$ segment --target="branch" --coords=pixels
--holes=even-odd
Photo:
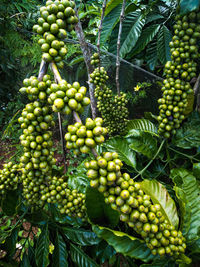
[[[121,37],[122,29],[122,25],[124,18],[124,14],[125,10],[126,0],[123,0],[122,8],[120,16],[120,20],[118,36],[117,45],[117,50],[116,67],[116,85],[118,96],[120,96],[120,87],[119,78],[120,62],[120,51]]]
[[[91,55],[89,47],[85,40],[85,38],[80,20],[78,14],[77,9],[75,9],[76,15],[78,19],[78,22],[75,27],[76,33],[79,40],[79,41],[83,55],[87,70],[88,76],[89,93],[91,102],[91,106],[92,116],[93,120],[95,118],[97,114],[97,110],[96,103],[94,95],[95,86],[91,83],[89,82],[90,78],[90,74],[93,72],[93,68],[90,62],[91,58]]]
[[[42,80],[44,76],[47,72],[48,68],[48,63],[43,60],[42,59],[40,66],[38,77],[38,80],[41,81],[42,81]]]
[[[103,21],[106,7],[107,0],[104,0],[102,7],[101,19],[98,31],[98,35],[97,46],[99,58],[99,70],[101,65],[100,62],[100,43],[102,28]]]
[[[65,147],[64,136],[62,124],[62,120],[60,112],[58,112],[58,115],[59,129],[61,142],[63,154],[64,171],[65,174],[67,170],[66,162],[65,160],[66,158],[66,152]],[[50,66],[54,75],[54,78],[55,82],[59,83],[62,79],[60,74],[55,63],[53,62],[49,64],[51,65]]]
[[[193,88],[194,93],[195,97],[198,93],[200,88],[200,73]]]

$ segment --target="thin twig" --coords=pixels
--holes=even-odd
[[[107,0],[104,0],[102,7],[101,19],[98,31],[98,37],[97,44],[99,59],[99,70],[101,65],[100,60],[100,43],[102,28],[103,21],[106,7]]]
[[[59,129],[60,133],[61,142],[63,153],[63,157],[64,169],[64,173],[68,172],[67,171],[66,160],[66,153],[65,146],[64,135],[62,125],[62,120],[60,112],[58,112]]]
[[[122,8],[120,16],[120,20],[118,36],[117,45],[117,50],[116,67],[116,85],[118,96],[120,96],[120,87],[119,78],[120,62],[120,48],[121,40],[122,26],[122,22],[123,24],[125,10],[126,0],[123,0]]]
[[[93,84],[89,82],[90,78],[90,75],[93,71],[93,67],[90,62],[91,58],[91,53],[88,45],[85,40],[84,31],[83,33],[82,25],[79,18],[78,13],[76,7],[75,9],[76,15],[78,19],[78,22],[75,27],[76,33],[79,40],[79,41],[83,55],[87,70],[88,76],[89,93],[91,102],[91,107],[92,117],[93,119],[96,118],[97,114],[97,110],[96,103],[94,95],[94,91],[95,89],[94,84]]]
[[[146,172],[146,170],[152,163],[157,156],[160,152],[165,142],[165,140],[163,140],[155,155],[153,157],[151,161],[149,161],[149,163],[140,171],[139,172],[133,179],[135,179],[141,175],[142,175],[145,170]]]

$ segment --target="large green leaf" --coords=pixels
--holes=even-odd
[[[139,259],[145,262],[147,262],[151,260],[156,257],[152,255],[150,250],[143,241],[137,238],[135,238],[125,233],[117,231],[112,230],[108,228],[93,225],[93,231],[100,237],[104,239],[108,242],[109,245],[113,246],[115,250],[119,253],[121,253],[125,256],[128,256],[132,258]]]
[[[26,252],[24,252],[23,257],[21,262],[20,267],[31,267],[31,266],[28,256]]]
[[[95,224],[115,227],[118,223],[119,219],[119,215],[117,211],[113,210],[109,205],[105,203],[103,195],[96,189],[92,188],[93,187],[88,187],[86,193],[86,202],[87,214],[91,222]]]
[[[141,34],[142,29],[145,23],[145,19],[144,19],[143,15],[139,15],[134,23],[130,29],[129,33],[128,33],[126,38],[121,46],[120,51],[120,57],[124,58],[131,50],[135,45],[138,39]]]
[[[89,184],[89,181],[86,174],[86,169],[84,165],[84,163],[83,163],[79,165],[73,174],[69,174],[68,183],[69,188],[75,189],[79,191],[80,192],[85,193],[86,189],[86,188]]]
[[[183,191],[184,195],[183,196],[179,195],[179,197],[183,197],[181,199],[184,203],[184,204],[190,212],[191,213],[185,213],[184,224],[186,224],[185,229],[189,229],[187,230],[189,231],[184,233],[187,238],[188,241],[192,241],[197,240],[200,236],[200,190],[195,177],[187,170],[182,168],[178,168],[180,169],[173,169],[172,168],[170,177],[174,180],[173,181],[177,187],[180,187]]]
[[[123,20],[122,31],[120,40],[121,46],[125,41],[132,28],[137,20],[141,15],[141,12],[139,11],[134,11],[136,12],[132,12],[125,16],[125,19]],[[109,51],[112,53],[116,54],[117,52],[117,44],[119,29],[119,23],[118,23],[113,30],[110,37],[109,44]]]
[[[35,255],[36,253],[36,262],[38,266],[44,267],[48,266],[49,262],[49,237],[48,224],[45,224],[42,229],[41,233],[37,241],[36,250]]]
[[[155,36],[158,32],[160,28],[160,24],[154,24],[145,28],[142,32],[135,46],[132,50],[129,56],[132,57],[137,54],[141,52],[147,45],[148,43],[152,41]]]
[[[131,137],[129,137],[128,141],[130,144],[130,148],[137,152],[142,154],[150,159],[154,156],[157,151],[157,141],[150,133],[139,131],[141,130],[135,130],[135,132],[132,131]]]
[[[101,44],[105,44],[105,43],[109,38],[116,24],[118,23],[120,15],[121,9],[121,4],[117,6],[104,18],[102,27],[101,40]]]
[[[158,60],[157,45],[157,41],[155,38],[147,45],[145,58],[147,62],[147,64],[149,68],[149,69],[153,71],[154,70]]]
[[[78,245],[85,246],[89,246],[98,244],[101,240],[97,237],[95,233],[88,230],[83,229],[79,228],[73,228],[63,227],[62,230],[63,234],[71,241]]]
[[[20,226],[15,228],[14,228],[10,234],[6,239],[1,248],[7,252],[7,257],[11,258],[13,257],[16,250],[16,246],[18,235],[18,231],[19,233]]]
[[[164,186],[160,183],[155,180],[145,180],[141,182],[141,187],[146,194],[150,195],[151,199],[152,200],[154,204],[160,204],[162,212],[166,219],[173,225],[177,228],[178,228],[179,223],[179,219],[176,206],[174,201],[170,196],[168,192]]]
[[[177,146],[186,149],[190,149],[194,147],[198,148],[200,145],[200,131],[198,131],[196,130],[200,128],[200,115],[198,112],[194,112],[188,117],[188,121],[184,123],[180,129],[178,129],[176,135],[173,137],[172,142]]]
[[[56,231],[55,246],[53,253],[53,266],[56,267],[68,267],[68,254],[65,242],[60,234]]]
[[[190,12],[197,9],[200,5],[200,0],[180,0],[180,13],[183,14]]]
[[[157,127],[150,121],[146,119],[133,119],[135,120],[130,120],[127,125],[127,130],[128,132],[127,135],[128,138],[130,133],[131,135],[131,130],[140,130],[146,132],[148,132],[157,136],[158,136],[157,131]]]
[[[70,244],[70,254],[73,262],[79,267],[99,267],[99,265],[92,259],[86,254],[85,253],[84,251],[71,243]]]
[[[122,137],[117,137],[119,136],[111,138],[103,145],[108,151],[112,152],[116,152],[119,154],[119,158],[129,166],[133,167],[134,169],[136,166],[136,155],[134,151],[129,148],[129,144],[128,144],[127,140]]]
[[[105,12],[105,16],[109,15],[107,14],[109,13],[117,6],[124,1],[122,0],[108,0],[106,6]]]
[[[14,191],[7,191],[6,194],[5,198],[3,198],[1,205],[1,207],[4,213],[9,216],[12,216],[16,214],[16,209],[18,204],[19,192],[20,191],[16,190]]]
[[[159,31],[157,39],[158,41],[158,47],[157,45],[158,51],[158,56],[161,63],[164,64],[171,59],[171,57],[169,43],[171,41],[172,35],[168,28],[164,25],[163,25]]]

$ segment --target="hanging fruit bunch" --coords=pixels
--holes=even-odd
[[[62,178],[52,177],[50,183],[49,181],[49,186],[46,186],[43,190],[42,201],[46,201],[48,203],[58,204],[58,208],[61,214],[65,214],[69,216],[73,216],[82,218],[84,219],[86,215],[85,200],[85,194],[81,193],[80,193],[76,190],[72,190],[68,188],[68,185],[64,178]]]
[[[171,42],[170,41],[171,61],[166,62],[165,69],[166,79],[164,80],[162,89],[163,93],[163,97],[158,100],[160,112],[158,119],[159,123],[159,127],[158,132],[168,139],[172,135],[176,133],[176,129],[178,129],[185,118],[185,114],[188,104],[188,100],[193,93],[192,87],[190,82],[193,78],[197,76],[198,45],[197,43],[200,37],[200,28],[199,24],[200,20],[199,11],[195,11],[183,16],[179,15],[175,17],[176,22],[174,26],[174,35]]]
[[[128,173],[121,173],[121,168],[123,165],[116,152],[105,152],[100,156],[95,159],[85,163],[86,168],[88,169],[87,174],[90,181],[90,186],[98,189],[98,191],[104,195],[106,204],[110,204],[112,209],[117,210],[120,214],[120,220],[127,223],[132,228],[144,239],[148,247],[150,248],[153,255],[159,254],[161,256],[165,255],[172,256],[176,258],[182,253],[184,253],[186,248],[185,239],[180,231],[177,231],[174,226],[170,224],[170,222],[165,219],[159,204],[154,205],[149,195],[145,194],[138,183],[133,180]]]
[[[73,125],[69,125],[68,127],[68,131],[65,135],[65,140],[67,141],[66,146],[69,149],[73,149],[74,154],[79,155],[77,154],[83,153],[87,153],[91,152],[91,149],[95,148],[97,144],[98,145],[103,143],[105,139],[104,137],[107,133],[107,129],[101,126],[103,122],[102,118],[95,118],[93,121],[91,118],[87,118],[84,126],[81,122],[77,122]]]
[[[14,164],[13,162],[9,162],[5,164],[4,163],[2,171],[1,169],[0,172],[0,196],[5,194],[7,190],[15,190],[20,182],[21,180],[21,175],[20,164]]]
[[[50,87],[50,94],[48,100],[49,104],[51,104],[54,112],[61,112],[67,115],[71,114],[72,111],[77,111],[75,112],[81,113],[84,111],[84,107],[90,104],[90,99],[86,96],[87,88],[83,86],[79,86],[81,85],[77,82],[74,82],[72,85],[68,83],[64,80],[62,80],[58,83],[52,83]]]
[[[41,47],[43,53],[42,58],[47,62],[51,62],[53,61],[57,63],[58,67],[63,67],[62,61],[67,53],[67,49],[66,49],[63,41],[61,41],[67,37],[67,31],[71,31],[74,29],[75,25],[78,21],[74,10],[75,4],[73,1],[65,0],[59,0],[53,1],[49,0],[46,2],[46,6],[40,7],[40,16],[38,20],[38,24],[34,25],[33,28],[34,32],[35,32],[41,36],[41,38],[38,42]]]
[[[94,71],[90,75],[90,82],[94,84],[96,88],[95,89],[95,96],[97,99],[97,107],[101,114],[104,121],[106,127],[110,135],[122,134],[126,131],[126,127],[128,119],[128,110],[126,106],[128,102],[126,98],[126,94],[121,92],[121,95],[113,95],[112,91],[106,84],[106,82],[109,78],[106,71],[103,67],[96,67]],[[91,58],[91,64],[95,66],[99,64],[99,57],[96,52]]]
[[[24,133],[20,137],[21,144],[24,149],[24,153],[20,160],[22,164],[22,172],[23,194],[29,204],[36,204],[40,206],[44,204],[41,200],[42,191],[51,176],[52,170],[52,165],[55,164],[54,154],[51,149],[53,145],[51,127],[54,126],[54,123],[50,108],[47,104],[48,88],[51,85],[50,76],[46,74],[41,82],[34,76],[24,80],[24,87],[20,88],[20,92],[28,94],[28,98],[35,101],[27,104],[18,120]]]

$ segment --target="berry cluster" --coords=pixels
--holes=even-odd
[[[84,111],[84,107],[90,104],[90,99],[86,96],[87,88],[83,86],[79,86],[81,85],[77,82],[74,82],[72,85],[68,83],[64,80],[63,80],[58,83],[52,83],[50,87],[50,94],[48,100],[49,104],[51,104],[54,112],[61,112],[68,115],[72,112],[70,111],[75,111],[79,113],[81,113]]]
[[[0,195],[4,195],[7,189],[8,190],[15,190],[17,187],[21,180],[20,164],[14,164],[13,162],[9,162],[5,164],[4,163],[2,171],[1,169],[0,172]]]
[[[33,28],[34,32],[35,32],[43,37],[39,41],[43,54],[42,58],[47,62],[55,61],[59,67],[63,67],[63,59],[67,53],[67,49],[66,49],[63,41],[62,40],[68,36],[66,30],[70,32],[74,29],[74,25],[78,22],[74,9],[75,5],[73,1],[65,0],[59,0],[53,1],[49,0],[46,2],[46,6],[40,7],[40,16],[38,20],[38,24],[34,25]]]
[[[97,107],[101,114],[105,124],[106,128],[107,128],[110,135],[118,134],[122,134],[125,132],[127,123],[128,115],[128,110],[126,106],[128,102],[126,98],[126,94],[122,92],[120,96],[116,95],[114,96],[111,89],[106,85],[106,80],[107,82],[108,78],[106,70],[102,67],[101,68],[97,67],[91,75],[90,73],[90,82],[95,84],[96,88],[95,89],[95,96],[97,99]],[[92,56],[94,57],[95,55],[96,60],[92,59],[94,65],[97,59],[98,60],[99,60],[96,55],[96,54]]]
[[[106,152],[101,156],[96,159],[98,160],[91,160],[90,162],[86,162],[85,165],[88,170],[87,175],[90,180],[91,187],[97,188],[100,192],[104,194],[105,202],[111,205],[112,209],[117,210],[120,214],[120,220],[127,223],[131,227],[139,234],[140,234],[154,255],[159,254],[160,256],[167,255],[177,257],[180,253],[184,253],[186,247],[185,240],[180,231],[176,231],[174,226],[171,225],[165,218],[162,212],[159,204],[153,204],[149,195],[145,194],[141,188],[139,183],[134,182],[128,173],[121,173],[120,168],[121,170],[122,163],[118,158],[117,152]]]
[[[185,113],[188,103],[188,98],[193,92],[190,82],[193,77],[196,77],[197,67],[197,63],[195,62],[198,58],[199,55],[198,50],[198,45],[197,43],[200,37],[200,28],[199,24],[200,18],[198,11],[196,12],[192,12],[187,15],[182,16],[178,15],[176,17],[176,23],[174,26],[175,34],[172,39],[172,43],[170,41],[171,61],[167,62],[165,66],[165,70],[166,78],[163,83],[162,92],[163,90],[163,96],[158,100],[160,112],[158,117],[159,125],[159,131],[165,138],[169,138],[171,135],[176,133],[176,129],[178,129],[185,118]]]
[[[107,191],[109,186],[113,185],[117,179],[121,176],[121,174],[120,170],[123,164],[122,163],[120,159],[119,161],[118,154],[115,152],[106,152],[96,158],[96,160],[92,160],[89,162],[85,162],[85,167],[88,169],[87,174],[88,178],[90,179],[90,183],[91,187],[97,188],[99,192],[103,193]]]
[[[78,155],[80,152],[83,153],[88,153],[92,150],[91,149],[96,147],[96,145],[101,144],[103,143],[105,139],[104,137],[107,133],[107,129],[101,126],[103,122],[102,118],[95,118],[93,121],[91,118],[87,118],[84,126],[82,123],[77,122],[73,125],[69,125],[68,127],[68,131],[65,135],[65,140],[67,141],[66,146],[69,149],[73,149],[74,154]]]
[[[82,218],[86,217],[85,216],[85,194],[81,193],[80,192],[79,194],[77,190],[70,190],[67,183],[64,178],[62,178],[52,177],[48,184],[48,186],[43,186],[42,191],[42,198],[41,196],[42,201],[46,201],[48,203],[58,204],[58,208],[61,213],[61,214],[65,214],[69,216],[74,216]]]
[[[51,175],[51,167],[56,161],[53,156],[54,154],[51,150],[53,143],[51,139],[52,135],[50,129],[54,124],[53,118],[51,114],[51,110],[47,103],[47,95],[48,87],[51,83],[47,74],[40,83],[36,77],[32,77],[24,80],[24,87],[19,91],[27,93],[29,98],[37,99],[37,100],[26,105],[22,112],[21,117],[19,117],[18,121],[23,129],[23,133],[20,137],[21,144],[24,149],[24,153],[20,160],[22,164],[22,173],[23,193],[29,204],[43,204],[40,199],[41,195],[40,191],[42,187]]]

